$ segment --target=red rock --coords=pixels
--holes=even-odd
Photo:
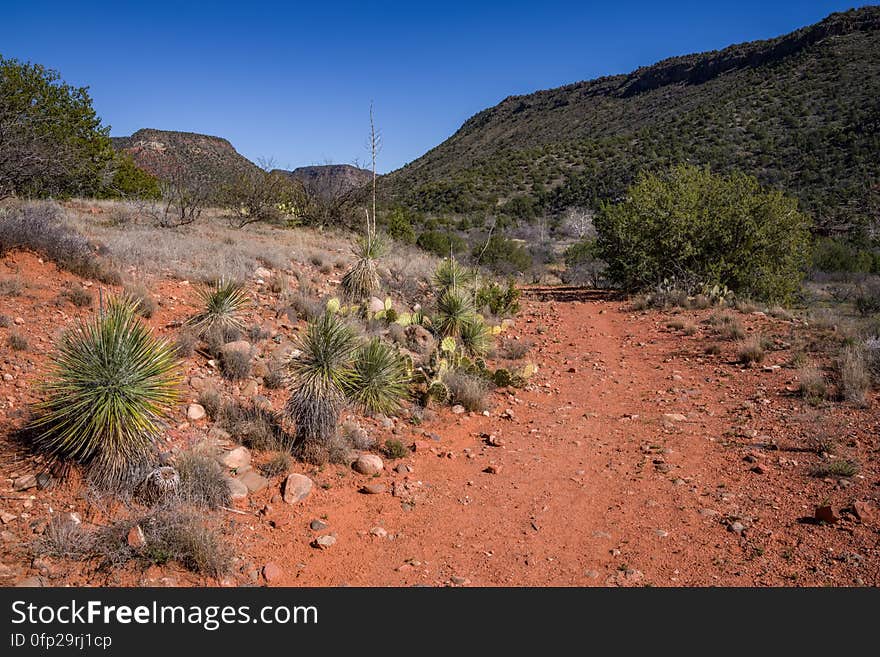
[[[869,501],[857,501],[852,504],[852,509],[855,516],[862,523],[870,525],[880,524],[880,509],[878,509],[877,505]]]
[[[835,523],[839,519],[831,506],[824,505],[816,508],[815,513],[815,519],[822,522]]]
[[[361,492],[367,494],[381,494],[385,493],[387,489],[385,485],[380,483],[373,484],[366,484],[361,487]]]
[[[279,566],[273,562],[268,562],[263,567],[262,572],[263,576],[267,583],[276,583],[283,577],[283,571]]]
[[[143,531],[140,525],[134,525],[129,531],[127,537],[127,542],[129,546],[135,549],[142,549],[146,544],[146,539]]]
[[[484,472],[491,474],[499,474],[501,471],[501,466],[493,465],[488,465],[484,470]]]

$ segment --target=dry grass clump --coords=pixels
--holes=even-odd
[[[226,349],[221,351],[220,363],[222,373],[227,379],[235,381],[244,379],[251,375],[253,359],[252,349]]]
[[[0,296],[8,296],[15,297],[20,295],[24,289],[25,286],[21,279],[17,277],[6,278],[0,279]]]
[[[499,349],[499,355],[503,358],[509,360],[519,360],[525,357],[533,345],[531,341],[527,340],[522,340],[504,339]]]
[[[26,351],[29,347],[29,342],[24,336],[17,332],[11,332],[7,339],[7,345],[14,351]]]
[[[840,459],[820,464],[812,469],[811,474],[816,477],[839,477],[846,478],[854,476],[859,472],[860,468],[857,462],[844,459]]]
[[[826,379],[822,371],[814,363],[807,363],[798,370],[798,391],[801,397],[814,406],[827,398],[828,388]]]
[[[716,343],[712,343],[705,348],[704,352],[708,355],[720,355],[722,352],[721,346]]]
[[[861,406],[866,404],[866,395],[871,386],[871,377],[867,362],[865,350],[861,345],[852,344],[844,347],[838,359],[838,367],[840,379],[840,395],[841,399]]]
[[[760,336],[752,336],[738,343],[737,352],[737,357],[739,362],[746,365],[759,363],[763,361],[765,354],[763,342]]]
[[[272,411],[253,405],[246,405],[239,402],[230,402],[222,405],[219,411],[218,420],[221,426],[238,442],[251,449],[262,451],[277,451],[283,448],[287,449],[291,443],[291,439],[285,432],[282,427],[280,418]]]
[[[213,510],[230,504],[230,490],[227,476],[212,450],[201,448],[193,448],[178,454],[174,461],[175,467],[180,477],[179,492],[180,499],[188,504]]]
[[[485,378],[458,371],[451,371],[444,376],[443,381],[447,387],[454,403],[461,404],[466,410],[478,412],[487,409],[487,397],[489,390],[489,384]]]
[[[287,473],[291,467],[292,459],[290,453],[279,451],[273,454],[271,458],[260,467],[260,469],[266,477],[270,478]]]
[[[192,331],[184,330],[179,333],[174,343],[175,352],[178,358],[185,359],[193,356],[199,343],[199,339]]]
[[[124,286],[124,294],[137,302],[137,310],[138,314],[147,319],[151,318],[155,313],[157,309],[157,303],[145,285],[141,283],[132,283]]]
[[[204,389],[200,392],[197,398],[197,402],[204,408],[208,417],[212,420],[217,419],[221,410],[223,403],[223,398],[219,390],[212,386]]]
[[[75,306],[82,308],[91,307],[93,303],[93,298],[92,294],[82,287],[76,286],[67,286],[61,292],[61,297],[67,300]]]
[[[82,524],[73,521],[57,515],[51,518],[43,534],[33,542],[33,550],[37,555],[78,560],[82,559],[90,554],[93,548],[93,540],[89,533],[83,528]]]

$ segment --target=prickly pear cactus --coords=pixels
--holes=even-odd
[[[527,380],[523,376],[519,374],[511,375],[510,386],[516,388],[524,388],[527,384]]]
[[[504,368],[498,368],[493,375],[493,379],[496,385],[500,387],[507,387],[511,385],[511,381],[512,377],[510,371]]]
[[[428,387],[427,394],[429,400],[441,404],[445,403],[449,398],[449,390],[445,383],[441,381],[435,381]]]
[[[335,297],[328,300],[326,307],[327,311],[332,314],[336,314],[340,312],[341,308],[341,301]]]
[[[448,353],[453,353],[456,349],[456,340],[452,337],[445,337],[441,342],[440,348],[442,352]]]

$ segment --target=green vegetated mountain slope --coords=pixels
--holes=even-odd
[[[160,179],[166,180],[178,174],[186,181],[201,181],[209,186],[218,188],[242,175],[258,172],[259,167],[237,152],[229,141],[222,138],[194,133],[151,129],[140,129],[128,137],[113,138],[114,147],[130,155],[138,166]]]
[[[739,170],[756,175],[762,183],[785,190],[799,198],[802,207],[813,215],[821,231],[844,231],[856,224],[876,224],[880,215],[880,7],[868,7],[830,16],[820,23],[774,39],[731,46],[723,50],[672,58],[635,71],[507,99],[469,119],[449,140],[382,180],[390,202],[428,213],[485,213],[501,211],[521,219],[574,206],[593,206],[621,195],[639,171],[659,169],[683,161],[710,165],[716,172]]]

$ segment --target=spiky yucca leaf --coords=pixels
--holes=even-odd
[[[350,299],[359,300],[367,298],[377,293],[381,285],[377,269],[376,260],[385,252],[385,240],[379,235],[375,233],[366,237],[359,238],[353,251],[357,258],[355,262],[342,278],[341,285],[344,295]]]
[[[198,295],[203,308],[200,312],[191,318],[188,323],[202,336],[215,332],[223,335],[233,330],[244,331],[244,322],[240,315],[250,302],[244,283],[221,278],[209,286],[198,291]]]
[[[174,346],[156,337],[136,318],[137,302],[125,297],[110,298],[106,311],[76,324],[62,336],[47,382],[43,386],[45,399],[36,405],[36,419],[32,424],[35,448],[52,456],[85,464],[97,484],[106,488],[114,488],[129,481],[133,474],[147,465],[154,448],[154,442],[161,434],[169,411],[178,400],[181,378]]]
[[[406,361],[395,348],[375,337],[358,349],[354,359],[354,372],[347,396],[356,404],[367,412],[391,414],[399,410],[408,393],[409,374]]]
[[[453,289],[449,289],[441,295],[438,301],[436,318],[434,324],[438,334],[443,336],[458,337],[461,333],[462,327],[474,314],[473,302],[469,295],[462,291]]]
[[[435,272],[434,277],[434,283],[439,295],[449,290],[465,289],[472,286],[475,280],[476,274],[473,270],[458,263],[457,259],[451,258],[447,258],[442,261]]]
[[[291,397],[285,410],[295,423],[295,443],[303,454],[314,457],[327,447],[334,436],[339,414],[345,401],[344,392],[351,388],[353,376],[352,360],[356,347],[356,337],[353,330],[335,314],[325,313],[309,323],[305,333],[298,342],[299,355],[288,362],[287,367],[291,390]]]
[[[492,340],[490,330],[482,320],[475,316],[469,318],[462,324],[459,337],[463,348],[467,353],[476,356],[481,356],[486,354],[491,346]]]

